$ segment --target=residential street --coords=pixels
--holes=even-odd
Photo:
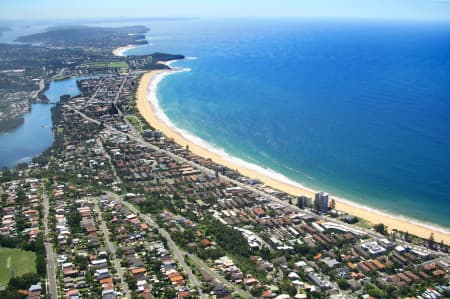
[[[48,290],[50,294],[50,299],[58,299],[58,292],[57,288],[56,277],[55,260],[56,260],[55,256],[52,242],[47,241],[50,236],[48,224],[49,212],[49,202],[47,193],[44,191],[42,195],[43,197],[43,201],[44,215],[43,219],[44,225],[45,245],[47,260],[47,266],[48,286]]]
[[[198,291],[201,298],[208,298],[208,296],[202,293],[201,284],[190,268],[186,263],[184,259],[184,252],[178,248],[179,247],[175,244],[167,231],[159,227],[157,223],[153,221],[153,219],[147,215],[140,213],[134,206],[127,202],[122,201],[117,195],[110,193],[108,194],[114,196],[116,201],[120,202],[124,205],[131,211],[136,214],[139,214],[146,222],[150,226],[158,229],[158,231],[162,237],[166,239],[169,248],[173,253],[187,275],[190,281],[195,287]]]
[[[198,289],[201,290],[201,285],[196,276],[192,272],[191,268],[187,265],[184,259],[184,255],[188,255],[198,268],[206,271],[209,275],[213,277],[218,281],[231,290],[238,293],[241,297],[246,298],[253,298],[250,294],[237,287],[229,282],[218,273],[213,271],[202,261],[199,258],[180,249],[178,247],[173,241],[168,232],[164,229],[159,227],[157,223],[149,216],[145,214],[140,213],[134,206],[127,202],[122,201],[121,199],[116,196],[116,200],[120,201],[123,204],[129,209],[135,213],[140,214],[143,219],[147,222],[147,224],[158,229],[159,233],[166,239],[169,247],[173,252],[187,274],[189,278]],[[199,293],[204,299],[209,297],[205,294]]]
[[[110,236],[109,231],[103,218],[98,204],[98,200],[90,198],[94,204],[94,210],[98,217],[98,221],[100,224],[100,228],[104,236],[105,241],[108,249],[112,256],[110,257],[118,274],[121,281],[120,286],[121,290],[125,292],[127,299],[131,299],[131,293],[126,282],[124,278],[124,273],[119,260],[116,255],[116,248],[114,244],[110,240]]]

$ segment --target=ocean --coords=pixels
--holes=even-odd
[[[181,54],[197,58],[177,62],[172,65],[190,69],[166,77],[159,85],[157,93],[161,107],[170,120],[178,127],[202,139],[212,147],[281,175],[312,189],[328,191],[333,195],[367,207],[437,225],[450,229],[450,23],[341,20],[277,19],[239,19],[217,20],[192,19],[179,21],[154,21],[149,23],[149,45],[129,50],[126,55],[153,53],[157,51]]]

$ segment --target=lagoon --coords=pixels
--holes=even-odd
[[[31,161],[33,157],[37,156],[51,146],[53,141],[51,113],[51,109],[55,103],[59,102],[61,95],[67,94],[73,96],[80,94],[76,81],[88,77],[80,77],[51,82],[49,88],[45,93],[51,104],[44,104],[40,103],[32,104],[32,110],[24,116],[24,124],[16,129],[0,135],[0,168],[7,167],[13,167],[20,163],[26,163]]]

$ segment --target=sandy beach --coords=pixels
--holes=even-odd
[[[124,53],[126,51],[130,49],[138,47],[135,45],[128,45],[126,46],[120,47],[113,49],[112,53],[114,54],[112,55],[119,56],[125,56]]]
[[[209,158],[218,163],[237,170],[244,175],[253,178],[261,180],[266,185],[296,196],[305,195],[310,197],[314,197],[314,191],[303,187],[297,184],[290,184],[273,176],[262,173],[250,167],[243,166],[242,163],[235,163],[233,159],[227,159],[220,155],[207,149],[207,148],[192,142],[166,123],[166,121],[159,116],[158,109],[155,105],[156,99],[149,100],[150,88],[155,88],[157,82],[154,80],[159,80],[161,75],[169,71],[152,71],[144,74],[139,84],[137,92],[137,107],[142,115],[151,126],[163,132],[167,137],[172,138],[179,144],[183,146],[188,145],[190,150],[195,154],[205,158]],[[442,239],[446,244],[450,244],[450,231],[436,227],[429,227],[413,220],[398,218],[373,209],[363,207],[341,199],[335,198],[337,210],[343,211],[355,216],[365,219],[372,223],[384,223],[390,229],[395,229],[425,238],[429,237],[432,231],[434,234],[434,239],[439,243]]]

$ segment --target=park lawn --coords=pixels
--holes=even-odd
[[[20,276],[27,273],[36,273],[36,256],[34,252],[21,250],[22,249],[15,249],[0,247],[0,285],[6,285],[9,281],[11,277],[11,268],[13,271],[15,276]]]
[[[82,64],[77,67],[80,68],[86,68],[90,67],[95,68],[128,68],[128,64],[126,62],[122,61],[118,61],[114,62],[91,62]]]
[[[134,128],[141,132],[142,130],[142,126],[140,121],[136,116],[132,115],[127,115],[126,117],[127,119],[131,124]]]

